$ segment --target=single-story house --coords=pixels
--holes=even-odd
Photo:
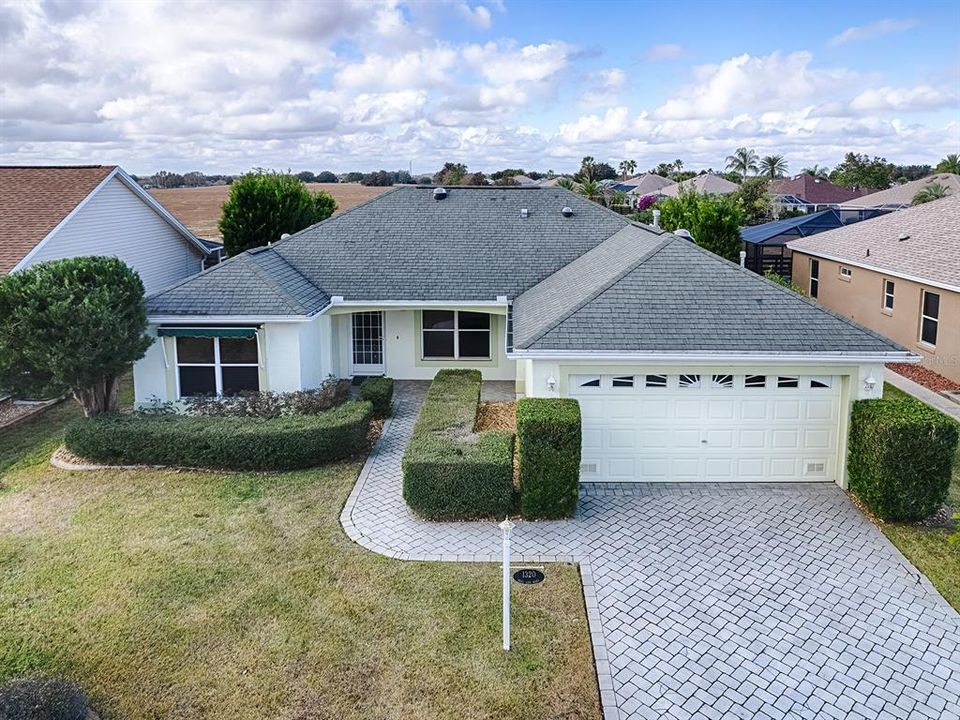
[[[836,185],[825,178],[820,178],[804,173],[791,178],[773,180],[770,185],[770,191],[773,201],[784,207],[809,212],[815,212],[826,209],[838,207],[872,192],[869,188],[848,188]]]
[[[956,382],[960,382],[960,194],[884,215],[789,243],[793,256],[793,281],[808,291],[811,297],[830,310],[850,318],[920,355],[924,366]]]
[[[664,197],[677,197],[682,192],[695,192],[701,194],[726,195],[739,190],[739,185],[712,173],[706,173],[662,188],[657,193]]]
[[[160,338],[134,366],[137,401],[175,401],[186,396],[252,390],[288,391],[318,386],[327,376],[350,377],[384,374],[399,379],[430,380],[440,368],[476,368],[489,380],[511,381],[518,396],[569,397],[579,399],[583,417],[582,479],[605,481],[844,481],[848,419],[852,400],[881,396],[885,361],[910,362],[916,355],[790,291],[667,232],[631,221],[564,188],[443,188],[403,186],[273,244],[245,252],[148,298],[150,332]]]
[[[853,210],[864,210],[871,209],[875,210],[894,211],[909,207],[917,193],[934,184],[938,184],[946,189],[948,195],[960,195],[960,175],[948,173],[939,173],[856,198],[844,203],[842,208]]]
[[[118,166],[0,166],[0,275],[5,275],[44,261],[80,256],[101,255],[118,257],[138,272],[148,294],[197,273],[219,259],[219,246],[202,242]]]
[[[658,195],[660,190],[673,184],[672,180],[653,173],[647,173],[624,181],[622,184],[631,187],[627,191],[629,195],[636,197],[643,197],[649,195]]]
[[[792,270],[791,250],[787,246],[788,241],[816,234],[823,231],[837,228],[843,225],[839,212],[835,208],[818,212],[741,228],[740,232],[743,240],[743,248],[746,253],[745,266],[760,275],[770,270],[790,280]]]

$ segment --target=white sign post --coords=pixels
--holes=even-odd
[[[515,525],[507,517],[499,526],[503,533],[502,548],[502,581],[503,639],[503,650],[510,651],[510,548],[511,532]]]

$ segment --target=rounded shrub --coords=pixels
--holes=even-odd
[[[174,415],[147,417],[128,415],[108,415],[79,419],[66,428],[65,445],[72,452],[84,458],[108,464],[158,465],[237,470],[286,470],[310,467],[346,457],[362,451],[366,444],[372,412],[371,403],[353,401],[317,415],[305,416],[284,416],[276,418],[206,417]]]
[[[890,521],[908,521],[924,519],[940,509],[947,499],[958,438],[958,423],[916,399],[901,400],[865,400],[854,403],[851,420],[848,462],[849,487],[877,517]]]
[[[579,495],[579,475],[581,456],[581,418],[579,404],[576,400],[563,398],[527,398],[517,402],[517,438],[519,458],[520,503],[523,516],[528,519],[554,519],[574,516]]]
[[[363,381],[360,387],[361,398],[372,403],[375,417],[382,418],[389,416],[391,412],[392,400],[394,389],[394,382],[392,378],[382,377],[373,377]]]

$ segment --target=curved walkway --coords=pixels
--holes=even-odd
[[[580,566],[605,720],[633,718],[960,718],[960,616],[835,486],[818,484],[764,485],[593,485],[583,485],[577,518],[561,522],[517,522],[512,546],[519,562],[578,562]],[[499,562],[500,532],[493,522],[433,523],[414,517],[402,499],[401,458],[427,388],[426,383],[398,383],[394,415],[386,424],[342,512],[341,521],[348,536],[364,547],[395,559]]]

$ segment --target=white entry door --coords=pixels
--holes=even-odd
[[[385,373],[383,332],[384,328],[384,322],[383,311],[367,311],[352,313],[352,375],[381,375]]]
[[[836,477],[836,458],[840,412],[840,378],[827,376],[704,374],[695,373],[676,375],[570,375],[567,394],[580,402],[583,434],[581,480],[626,482],[739,481],[833,481]]]

